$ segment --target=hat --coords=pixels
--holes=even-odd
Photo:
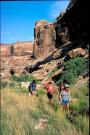
[[[67,84],[65,84],[65,88],[68,88],[70,86]]]

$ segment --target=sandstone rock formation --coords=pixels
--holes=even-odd
[[[0,55],[4,57],[5,55],[6,57],[11,55],[11,54],[10,50],[12,45],[14,46],[14,55],[17,56],[23,55],[21,56],[30,55],[31,56],[32,55],[33,47],[33,43],[29,41],[30,42],[17,42],[13,44],[1,44],[0,46],[1,50],[1,54]]]
[[[50,53],[50,52],[54,51],[55,47],[55,32],[54,25],[49,23],[50,22],[48,22],[44,20],[40,20],[42,21],[37,21],[35,25],[34,32],[34,39],[33,54],[35,58],[39,58],[37,57],[41,58],[39,57],[44,57]]]
[[[9,44],[1,44],[1,55],[0,53],[1,57],[1,62],[0,60],[1,66],[0,65],[1,72],[1,76],[0,74],[1,80],[5,80],[9,79],[11,75],[10,72],[11,68],[15,70],[15,74],[19,75],[22,74],[25,67],[29,61],[30,61],[33,49],[33,47],[32,42],[18,42],[14,44],[13,43],[14,48],[14,52],[13,57],[10,52],[10,47],[13,45]]]

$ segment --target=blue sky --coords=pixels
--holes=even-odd
[[[1,2],[1,43],[14,43],[18,41],[32,41],[34,40],[33,33],[34,26],[36,21],[38,20],[42,20],[42,19],[50,21],[50,22],[54,22],[56,17],[59,15],[61,11],[65,11],[65,10],[68,5],[69,1],[67,0],[60,0],[58,1],[11,1],[13,2],[8,1],[4,2],[6,1]]]

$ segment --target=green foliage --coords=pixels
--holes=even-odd
[[[53,108],[55,112],[58,111],[58,104],[57,99],[54,99],[53,104]]]
[[[7,89],[7,92],[6,90],[2,90],[2,99],[3,103],[1,107],[1,129],[2,129],[1,132],[2,135],[9,135],[7,134],[13,135],[11,134],[18,135],[18,134],[23,135],[43,135],[41,134],[46,135],[71,135],[75,134],[82,135],[86,135],[87,132],[88,134],[88,127],[87,118],[83,119],[83,117],[75,120],[76,124],[77,125],[74,125],[67,120],[64,114],[60,109],[57,110],[58,107],[59,109],[59,104],[57,102],[57,97],[54,97],[53,101],[54,105],[54,107],[53,107],[48,104],[48,100],[46,96],[47,95],[39,95],[38,99],[35,97],[32,98],[26,95],[20,91],[19,95],[16,91],[15,91],[12,89]],[[47,121],[46,128],[43,130],[39,129],[37,130],[36,131],[35,126],[39,124],[39,119],[43,119],[47,119]],[[76,127],[76,126],[78,126],[77,130]],[[82,129],[83,127],[83,131]],[[82,130],[82,134],[81,133]]]
[[[87,116],[79,116],[75,118],[75,120],[76,126],[78,130],[81,130],[84,135],[89,135],[89,120]]]
[[[9,83],[5,81],[1,81],[0,83],[0,87],[1,89],[5,88],[8,84]]]
[[[72,99],[75,98],[76,100],[76,102],[70,105],[70,109],[71,108],[76,111],[80,113],[88,113],[89,111],[89,91],[88,84],[86,83],[80,86],[81,87],[74,89],[76,88],[73,89],[71,95],[72,95]]]
[[[79,113],[88,113],[89,111],[89,96],[87,96],[82,99],[78,99],[76,103],[70,105],[70,108],[74,110]]]
[[[45,90],[43,89],[39,90],[38,91],[38,95],[44,95],[45,94]]]
[[[86,97],[80,100],[79,101],[79,112],[89,112],[89,96],[86,96]]]
[[[63,65],[65,68],[65,69],[64,73],[58,76],[59,77],[53,80],[55,81],[57,85],[61,82],[65,80],[66,82],[67,80],[67,83],[71,84],[75,84],[76,80],[79,75],[86,74],[89,72],[89,59],[85,59],[84,57],[76,57],[64,63]]]
[[[10,88],[14,88],[16,86],[15,82],[10,82],[9,85]]]
[[[11,79],[12,80],[18,82],[28,82],[26,81],[30,82],[29,81],[31,82],[32,80],[36,80],[36,83],[39,83],[39,80],[38,80],[31,75],[21,75],[19,76],[13,75]]]
[[[89,84],[87,82],[86,84],[82,84],[79,88],[80,93],[83,93],[84,96],[89,96]]]
[[[57,66],[55,69],[51,71],[48,75],[48,77],[50,77],[58,70]]]

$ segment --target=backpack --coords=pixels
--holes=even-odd
[[[30,83],[30,85],[28,87],[29,90],[35,91],[36,89],[36,84],[32,83]]]

